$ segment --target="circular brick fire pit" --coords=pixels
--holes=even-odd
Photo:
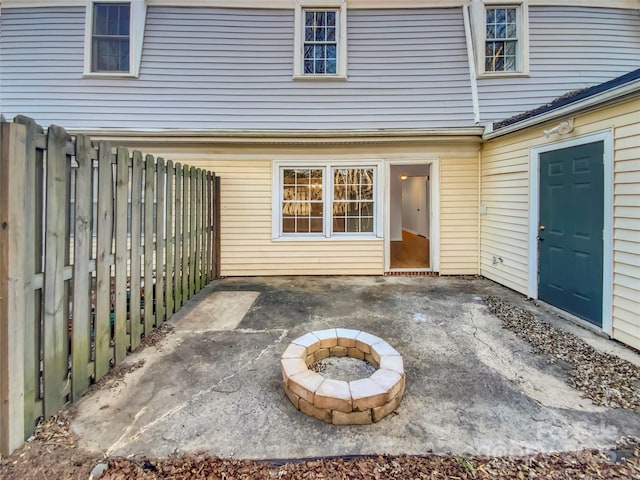
[[[404,392],[405,378],[402,356],[383,339],[362,331],[338,328],[311,332],[292,341],[281,356],[281,366],[285,394],[297,409],[320,420],[338,425],[359,424],[369,424],[380,420],[399,407]],[[369,377],[348,382],[327,378],[309,369],[311,365],[330,356],[341,357],[346,356],[366,361],[378,369]]]

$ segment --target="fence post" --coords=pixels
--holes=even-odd
[[[219,278],[221,271],[221,246],[220,242],[221,234],[221,227],[220,223],[221,219],[220,204],[220,177],[214,175],[213,207],[214,209],[213,217],[214,229],[214,278]]]
[[[24,318],[28,292],[32,290],[33,273],[26,270],[27,243],[25,239],[26,227],[24,212],[24,205],[26,194],[31,193],[31,189],[25,186],[26,129],[23,125],[0,123],[0,130],[0,453],[6,456],[23,443],[25,436],[24,407]]]

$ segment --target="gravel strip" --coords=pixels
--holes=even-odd
[[[566,380],[570,386],[582,392],[583,396],[592,400],[594,404],[614,408],[623,408],[636,411],[640,405],[640,368],[633,364],[614,355],[600,352],[582,340],[567,332],[559,329],[540,319],[530,312],[507,302],[496,296],[486,296],[484,300],[490,311],[503,321],[503,327],[514,332],[518,336],[531,344],[535,353],[549,355],[548,363],[554,363],[559,360],[568,362],[572,367]]]

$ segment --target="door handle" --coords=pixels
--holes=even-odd
[[[537,236],[536,239],[541,242],[544,241],[544,238],[539,236]]]
[[[540,231],[544,231],[545,230],[545,226],[544,225],[540,225],[539,228]]]

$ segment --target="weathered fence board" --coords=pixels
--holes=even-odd
[[[189,297],[189,256],[190,246],[189,213],[190,198],[189,194],[190,182],[190,175],[191,167],[184,166],[182,173],[183,173],[183,193],[182,197],[183,201],[182,222],[182,291],[181,293],[182,303],[183,305]]]
[[[197,270],[196,259],[197,241],[196,237],[197,233],[196,216],[196,194],[197,190],[196,186],[197,180],[197,170],[195,167],[191,167],[189,181],[190,202],[189,223],[189,232],[190,236],[189,247],[189,292],[188,297],[190,298],[195,294],[196,288],[196,280]]]
[[[33,289],[33,279],[29,274],[42,271],[42,244],[43,234],[42,223],[35,220],[42,218],[43,180],[43,150],[37,147],[38,137],[43,137],[43,129],[30,118],[21,116],[16,118],[14,122],[26,126],[24,167],[25,171],[24,184],[35,186],[24,193],[23,211],[18,213],[24,216],[25,238],[33,238],[33,248],[25,251],[24,265],[25,279],[25,288]],[[41,414],[40,375],[41,309],[41,288],[34,291],[25,292],[24,321],[24,424],[28,436],[33,432],[37,420]],[[19,253],[11,258],[21,258]]]
[[[39,420],[51,416],[68,402],[78,400],[92,382],[102,378],[159,325],[163,323],[216,275],[219,250],[219,222],[218,176],[201,170],[119,147],[114,154],[110,141],[93,142],[82,134],[73,139],[63,128],[52,126],[46,132],[28,117],[16,117],[15,123],[0,122],[0,298],[4,298],[0,309],[0,453],[8,454],[30,436]]]
[[[91,288],[89,260],[91,256],[92,242],[91,219],[92,215],[92,147],[90,138],[80,134],[76,139],[76,161],[78,165],[75,177],[74,208],[74,236],[73,311],[72,340],[73,350],[72,377],[73,381],[72,396],[73,400],[77,400],[86,390],[90,383],[90,375],[88,369],[90,360],[91,340]]]
[[[128,253],[127,243],[128,227],[127,217],[128,203],[129,171],[129,155],[126,148],[120,147],[117,149],[116,164],[115,218],[118,219],[115,223],[115,283],[113,288],[115,296],[113,320],[113,329],[115,333],[115,348],[114,355],[116,364],[120,363],[126,356],[129,344],[127,336],[127,287]]]
[[[141,238],[142,214],[141,210],[142,200],[142,184],[143,164],[142,153],[134,150],[132,158],[131,189],[131,238],[130,301],[129,309],[130,313],[131,349],[134,350],[139,346],[144,328],[141,322],[141,278],[142,268],[141,257],[142,249]]]
[[[0,297],[7,300],[0,303],[0,399],[0,449],[3,453],[11,451],[21,444],[24,439],[25,424],[24,405],[22,397],[24,390],[24,331],[22,322],[12,322],[11,318],[24,318],[30,280],[29,272],[25,271],[25,261],[28,253],[24,238],[26,231],[25,219],[19,192],[25,180],[25,156],[26,130],[25,126],[2,123],[0,130],[0,243]]]
[[[166,184],[166,253],[165,263],[166,281],[166,320],[169,320],[174,312],[174,291],[173,287],[175,267],[174,262],[174,253],[175,243],[173,226],[175,221],[174,214],[173,188],[175,172],[172,161],[168,160],[166,164],[166,174],[165,178]]]
[[[202,217],[202,170],[197,168],[196,172],[195,183],[196,181],[195,190],[195,233],[196,231],[195,240],[195,259],[194,263],[195,277],[195,291],[199,291],[201,286],[202,276],[202,256],[201,243]]]
[[[46,218],[44,287],[44,333],[43,344],[44,348],[43,363],[44,409],[45,416],[50,416],[59,411],[66,402],[64,389],[68,375],[67,369],[68,361],[68,327],[65,315],[65,287],[64,268],[67,263],[67,255],[65,242],[59,240],[67,238],[68,207],[67,194],[69,187],[69,159],[65,151],[69,136],[61,127],[51,126],[49,130],[47,147]]]
[[[164,264],[165,229],[164,231],[165,219],[165,187],[164,183],[165,175],[165,168],[164,159],[158,158],[156,162],[156,230],[155,255],[156,261],[155,290],[155,299],[156,325],[161,325],[164,321],[165,317],[164,312],[165,308],[164,297],[164,272],[162,267]]]
[[[175,243],[174,266],[175,264],[174,301],[176,310],[183,305],[182,293],[183,283],[183,237],[183,223],[182,219],[184,219],[182,203],[183,188],[182,167],[180,163],[176,163],[175,168],[175,206],[174,210],[175,222]]]
[[[155,170],[154,159],[152,155],[146,155],[145,161],[144,206],[144,287],[144,332],[145,336],[150,335],[155,324],[154,303],[154,281],[153,277],[154,267],[154,223],[153,219],[154,211],[154,206]]]
[[[221,248],[220,237],[221,233],[220,224],[220,207],[219,209],[220,201],[220,177],[214,175],[212,203],[216,206],[213,213],[213,249],[214,267],[213,278],[216,278],[220,276]]]
[[[100,141],[99,146],[98,168],[97,227],[96,289],[94,330],[95,334],[95,381],[101,378],[110,370],[111,354],[111,307],[112,303],[111,292],[111,268],[112,260],[111,253],[113,237],[113,198],[112,155],[110,142]]]

